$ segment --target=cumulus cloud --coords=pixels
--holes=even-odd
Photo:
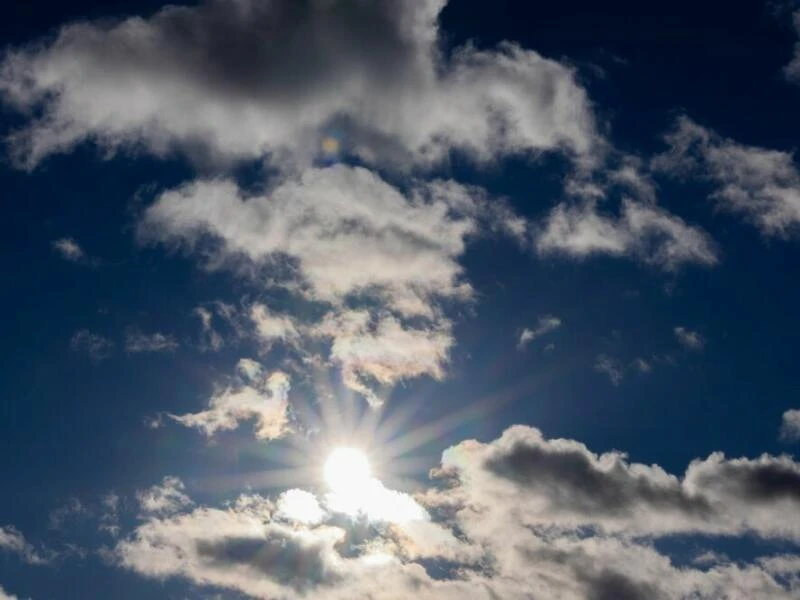
[[[300,324],[285,315],[277,315],[258,302],[250,308],[250,317],[262,341],[298,343],[298,336],[330,339],[330,359],[342,368],[345,383],[376,403],[380,400],[370,381],[380,386],[424,374],[440,378],[453,342],[449,321],[438,307],[441,302],[466,302],[474,296],[458,261],[470,239],[484,232],[498,231],[520,241],[526,225],[502,201],[488,198],[485,192],[449,181],[419,182],[406,194],[366,169],[341,166],[306,170],[299,179],[284,180],[267,195],[248,195],[230,181],[201,181],[162,194],[147,210],[140,225],[141,239],[179,244],[188,249],[202,248],[212,267],[244,261],[262,265],[280,265],[289,260],[286,280],[276,282],[309,300],[330,307],[325,317],[315,324]],[[199,314],[210,333],[211,317],[208,310]]]
[[[524,328],[520,335],[517,345],[517,349],[522,349],[535,339],[560,327],[562,323],[561,319],[552,315],[547,315],[539,318],[537,326],[534,329]]]
[[[717,186],[712,196],[720,209],[741,216],[754,225],[765,235],[785,238],[796,233],[800,218],[800,176],[791,153],[745,145],[721,136],[684,116],[678,119],[674,129],[665,136],[670,149],[653,160],[653,168],[684,177],[695,175],[710,181]]]
[[[691,330],[682,326],[676,326],[673,330],[675,337],[681,345],[690,350],[702,350],[705,345],[705,339],[699,332]]]
[[[562,598],[566,600],[613,598],[790,599],[800,591],[795,554],[778,554],[749,561],[701,560],[702,566],[677,566],[651,543],[654,538],[684,534],[752,535],[781,540],[800,541],[800,526],[784,516],[800,508],[800,466],[789,458],[764,455],[756,459],[729,459],[718,453],[692,462],[680,479],[657,466],[633,463],[621,452],[597,454],[575,440],[545,438],[537,429],[514,425],[489,444],[467,440],[443,452],[441,466],[432,472],[438,484],[412,497],[383,488],[382,493],[397,494],[402,502],[420,507],[411,518],[392,522],[390,502],[377,502],[387,514],[366,520],[339,518],[336,504],[303,490],[288,490],[275,501],[256,495],[245,495],[223,508],[187,506],[174,514],[149,516],[119,542],[112,553],[121,566],[151,578],[182,577],[197,585],[232,589],[253,597],[344,599],[356,597],[390,598]],[[432,577],[428,558],[454,566]]]
[[[213,436],[216,432],[236,429],[245,420],[256,420],[255,436],[260,439],[273,439],[281,437],[289,429],[288,396],[290,385],[289,377],[283,372],[277,371],[267,374],[261,364],[251,359],[241,359],[237,365],[238,377],[234,385],[226,387],[216,392],[210,400],[208,410],[182,415],[168,415],[171,419],[185,426],[198,429],[207,436]]]
[[[173,336],[157,332],[147,334],[136,328],[130,328],[126,331],[125,342],[125,350],[129,353],[146,353],[171,352],[178,348],[178,343]]]
[[[83,329],[76,332],[72,337],[69,344],[71,350],[86,353],[92,361],[99,362],[110,357],[113,352],[115,346],[114,342],[102,336],[87,329]]]
[[[695,264],[708,267],[717,264],[719,259],[715,244],[703,229],[688,224],[682,219],[653,204],[626,198],[621,203],[620,214],[616,216],[602,210],[597,200],[592,199],[575,204],[561,203],[552,210],[542,225],[536,239],[536,248],[541,255],[560,255],[581,259],[596,255],[603,255],[632,258],[668,271],[674,271],[687,264]]]
[[[780,436],[782,440],[789,442],[796,441],[800,441],[800,410],[796,409],[791,409],[784,412],[782,418],[782,423],[780,431]]]
[[[589,101],[571,68],[510,43],[488,51],[466,46],[446,55],[440,49],[438,17],[445,0],[356,2],[208,0],[194,7],[167,6],[148,18],[133,17],[116,22],[81,22],[63,26],[54,40],[9,52],[0,66],[0,91],[10,105],[40,114],[11,137],[11,146],[18,163],[31,168],[45,157],[90,140],[110,151],[138,147],[161,156],[177,147],[219,159],[260,158],[305,163],[316,153],[322,136],[339,134],[344,151],[368,161],[430,164],[446,157],[451,148],[464,151],[478,160],[492,160],[500,154],[529,154],[560,147],[586,156],[597,143]]]

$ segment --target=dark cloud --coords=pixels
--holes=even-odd
[[[323,583],[335,581],[339,576],[330,571],[325,554],[327,548],[325,544],[312,542],[304,543],[298,538],[280,530],[270,530],[265,537],[239,538],[226,538],[219,540],[202,540],[197,542],[197,553],[203,558],[211,561],[218,566],[234,567],[239,566],[246,566],[254,569],[282,585],[291,587],[297,590],[306,590]]]
[[[701,516],[710,512],[710,505],[701,497],[689,497],[675,479],[657,483],[648,473],[633,473],[621,455],[614,456],[605,464],[601,464],[580,445],[539,444],[536,440],[520,440],[501,452],[491,453],[485,461],[486,469],[499,476],[510,479],[540,495],[547,497],[555,510],[568,510],[589,515],[624,516],[636,508],[658,511],[666,510]]]

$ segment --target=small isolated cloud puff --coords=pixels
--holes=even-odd
[[[800,441],[800,409],[791,409],[784,412],[782,416],[782,424],[780,430],[780,439],[787,442],[793,442]]]
[[[705,339],[699,332],[691,330],[682,326],[676,326],[673,330],[675,337],[681,345],[690,350],[698,351],[703,349],[705,345]]]
[[[560,318],[551,315],[547,315],[539,318],[538,323],[535,329],[524,328],[520,335],[517,346],[518,349],[522,350],[531,342],[539,337],[556,329],[562,325],[562,322]]]
[[[695,174],[716,184],[717,188],[712,197],[722,210],[740,215],[753,224],[765,235],[785,238],[796,233],[800,224],[800,176],[791,153],[744,145],[723,137],[684,116],[678,119],[674,129],[665,136],[669,150],[653,159],[653,168],[683,177]]]
[[[40,115],[11,136],[11,149],[19,165],[30,169],[50,154],[66,151],[88,139],[109,150],[140,147],[160,156],[178,148],[219,160],[270,157],[277,163],[309,164],[330,128],[342,133],[343,150],[367,162],[428,164],[446,158],[451,149],[462,150],[478,160],[492,160],[501,154],[535,153],[560,147],[585,156],[598,144],[590,103],[571,68],[509,43],[485,52],[466,45],[445,56],[440,50],[438,18],[446,0],[377,0],[369,2],[298,0],[207,0],[195,6],[167,6],[148,18],[134,17],[115,22],[80,22],[62,27],[53,40],[11,51],[0,64],[0,92],[9,105]]]
[[[185,426],[198,429],[209,437],[220,431],[237,429],[241,421],[254,419],[256,423],[255,436],[260,439],[277,439],[287,432],[289,426],[288,407],[288,396],[290,385],[289,376],[279,371],[267,375],[262,365],[251,359],[241,359],[237,365],[239,380],[236,385],[222,389],[214,394],[209,402],[209,408],[205,411],[183,415],[168,415],[171,419]]]
[[[77,352],[83,352],[87,354],[93,362],[99,362],[110,357],[113,352],[115,346],[113,342],[99,334],[94,333],[87,329],[83,329],[76,332],[72,337],[69,344],[70,349]]]
[[[73,238],[65,237],[56,240],[52,242],[53,248],[66,260],[73,262],[80,262],[86,258],[86,254],[77,242]]]
[[[125,342],[125,350],[129,353],[145,353],[172,352],[180,346],[173,336],[157,332],[146,334],[136,328],[130,328],[126,331]]]

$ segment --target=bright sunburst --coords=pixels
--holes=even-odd
[[[371,471],[369,462],[364,452],[355,448],[340,447],[334,450],[325,462],[324,471],[324,479],[334,493],[348,495],[356,494],[367,486],[371,479]]]

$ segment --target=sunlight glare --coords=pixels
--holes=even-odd
[[[334,493],[347,496],[356,495],[367,487],[371,479],[371,472],[368,459],[364,453],[358,449],[341,447],[334,450],[326,461],[324,468],[324,476],[326,482]]]

